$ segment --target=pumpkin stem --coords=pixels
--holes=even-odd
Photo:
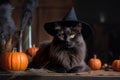
[[[17,48],[13,48],[12,52],[17,52]]]
[[[35,44],[33,44],[33,48],[35,48]]]
[[[96,54],[93,55],[94,57],[95,60],[97,57],[97,55]]]

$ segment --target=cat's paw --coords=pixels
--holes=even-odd
[[[72,68],[69,72],[68,70],[68,73],[77,73],[81,72],[90,71],[91,69],[90,68],[85,66],[86,67],[84,67],[78,66],[80,67],[76,67]]]
[[[82,72],[82,67],[76,67],[72,68],[72,69],[67,72],[69,73],[75,73]]]

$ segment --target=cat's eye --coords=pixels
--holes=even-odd
[[[70,37],[70,38],[74,38],[75,36],[75,34],[71,34]]]
[[[62,34],[60,34],[59,37],[60,39],[64,39],[64,35]]]

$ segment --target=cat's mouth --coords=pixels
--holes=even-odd
[[[65,43],[65,47],[68,48],[72,48],[73,46],[73,44],[71,43]]]

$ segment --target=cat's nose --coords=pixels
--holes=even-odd
[[[67,38],[65,39],[66,43],[69,43],[71,41],[69,40],[71,39]]]
[[[66,41],[66,45],[69,46],[71,45],[70,41]]]

